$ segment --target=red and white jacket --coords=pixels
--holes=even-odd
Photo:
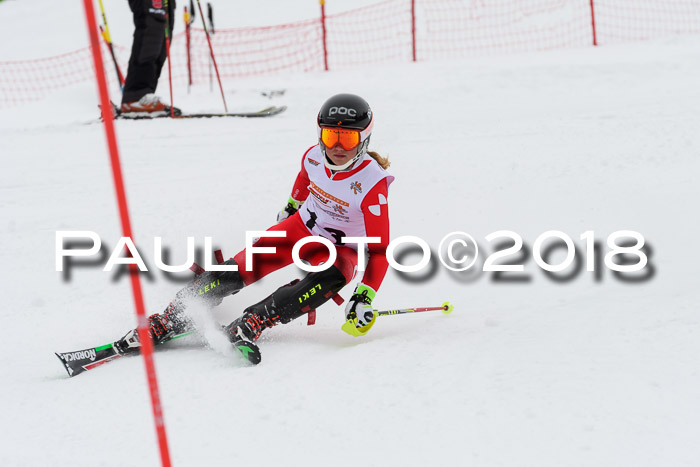
[[[299,210],[299,215],[311,234],[325,237],[335,244],[357,249],[357,244],[342,244],[341,237],[379,237],[382,242],[367,244],[369,256],[362,282],[377,291],[388,269],[386,251],[389,241],[388,189],[394,178],[385,171],[371,156],[367,155],[356,163],[356,167],[350,170],[333,173],[325,166],[321,149],[318,144],[307,150],[302,159],[301,169],[296,179],[292,192],[292,198],[304,203]]]

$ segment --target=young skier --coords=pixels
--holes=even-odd
[[[372,327],[374,317],[371,304],[388,268],[385,252],[389,242],[388,189],[394,178],[385,171],[389,164],[388,160],[368,150],[374,120],[372,110],[363,98],[351,94],[338,94],[323,103],[317,118],[318,144],[306,150],[287,205],[277,216],[278,223],[266,231],[273,236],[263,236],[252,245],[257,248],[276,247],[275,254],[255,254],[253,269],[248,271],[245,249],[223,264],[238,266],[238,271],[205,272],[180,290],[163,313],[149,316],[150,332],[155,345],[195,328],[186,313],[187,304],[200,301],[212,306],[270,273],[292,263],[292,250],[297,242],[309,236],[322,236],[335,246],[338,255],[328,269],[310,273],[281,287],[265,299],[245,309],[241,316],[224,328],[232,343],[256,341],[265,329],[300,317],[328,301],[353,279],[357,271],[358,243],[343,243],[345,237],[375,237],[376,243],[367,243],[369,256],[362,281],[357,284],[345,310],[345,319],[357,330],[354,335],[364,334]],[[330,253],[327,246],[313,242],[301,247],[299,257],[314,266],[329,262]],[[122,354],[140,347],[136,331],[131,331],[114,345]],[[364,252],[365,244],[359,246]]]

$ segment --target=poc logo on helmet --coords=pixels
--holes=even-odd
[[[343,107],[331,107],[329,110],[329,116],[334,114],[345,115],[352,117],[356,117],[357,113],[355,109]]]

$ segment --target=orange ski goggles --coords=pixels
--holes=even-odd
[[[335,147],[338,143],[344,150],[351,150],[357,147],[361,141],[361,134],[360,130],[345,129],[329,127],[322,127],[321,130],[320,139],[324,146],[329,149]]]

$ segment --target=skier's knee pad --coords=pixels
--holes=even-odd
[[[309,274],[301,280],[297,279],[279,288],[269,296],[260,302],[247,308],[243,313],[250,313],[255,312],[265,319],[287,323],[322,305],[346,285],[345,277],[337,267],[331,265],[330,269]]]
[[[205,301],[208,305],[215,306],[219,305],[224,298],[237,292],[245,286],[238,271],[207,271],[197,277],[184,288],[177,293],[177,299],[200,299]],[[236,265],[234,259],[229,259],[222,264],[227,265]]]

